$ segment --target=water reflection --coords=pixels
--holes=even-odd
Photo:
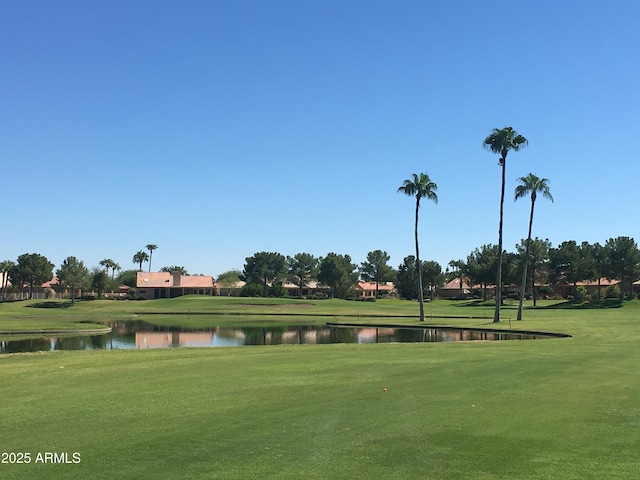
[[[401,328],[366,326],[351,326],[347,327],[299,325],[295,326],[249,327],[236,328],[230,327],[220,327],[209,329],[191,330],[160,327],[138,321],[109,323],[112,330],[110,334],[0,341],[0,353],[12,353],[63,350],[132,349],[195,347],[218,347],[264,345],[304,344],[367,343],[388,343],[445,342],[487,340],[522,340],[548,337],[547,335],[444,328]]]

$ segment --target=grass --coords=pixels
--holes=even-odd
[[[195,479],[298,478],[338,479],[379,478],[488,479],[628,479],[640,477],[640,459],[636,453],[640,440],[640,332],[637,326],[640,302],[631,301],[618,308],[596,309],[551,308],[550,303],[525,311],[525,320],[515,323],[515,305],[506,306],[500,328],[507,328],[509,315],[514,328],[572,333],[573,338],[527,341],[414,344],[313,345],[167,350],[54,352],[0,356],[2,399],[0,410],[1,452],[26,452],[80,452],[81,463],[65,465],[36,464],[20,465],[0,464],[1,478],[176,478]],[[286,304],[241,307],[226,298],[220,305],[227,315],[183,315],[185,309],[215,313],[212,302],[159,302],[161,309],[175,314],[167,316],[150,315],[154,302],[132,302],[138,314],[146,312],[150,318],[210,322],[217,320],[240,321],[233,309],[265,310],[293,309]],[[473,318],[486,307],[474,303],[437,302],[427,305],[427,314],[467,317],[438,319],[438,324],[493,327],[491,319]],[[393,301],[372,303],[336,302],[323,303],[310,313],[334,312],[339,317],[356,309],[372,314],[415,314],[415,303]],[[122,302],[111,302],[93,316],[133,315]],[[5,305],[0,305],[0,324],[24,313],[12,304],[12,314],[5,317]],[[91,301],[65,309],[80,317]],[[285,315],[268,321],[285,322],[292,319]],[[419,323],[413,318],[400,318],[398,322]]]

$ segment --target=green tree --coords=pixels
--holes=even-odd
[[[286,264],[286,258],[278,252],[263,252],[255,253],[252,257],[247,257],[243,272],[243,280],[249,283],[262,283],[263,295],[266,298],[269,285],[280,280],[285,277],[287,271]]]
[[[1,282],[0,286],[2,293],[2,299],[6,301],[6,292],[8,285],[10,277],[10,272],[15,266],[15,262],[8,260],[0,262],[0,274]]]
[[[115,275],[115,271],[117,270],[121,270],[121,269],[120,265],[113,260],[109,258],[105,259],[104,259],[99,262],[100,265],[105,268],[105,273],[109,274],[109,270],[111,270],[111,279],[113,282]]]
[[[33,295],[33,286],[39,285],[52,279],[54,265],[45,257],[37,253],[29,254],[26,253],[19,256],[16,266],[12,269],[11,276],[12,279],[16,278],[21,285],[29,284],[29,300]]]
[[[580,300],[581,296],[576,284],[581,281],[593,278],[595,263],[591,255],[591,246],[586,241],[579,245],[573,240],[563,242],[555,248],[549,249],[550,265],[550,274],[551,280],[555,283],[567,283],[572,285],[573,296],[575,300]]]
[[[379,250],[375,250],[367,253],[367,260],[361,264],[360,269],[359,268],[361,280],[368,282],[375,282],[376,286],[375,297],[379,299],[379,283],[390,281],[393,276],[393,270],[387,263],[390,258],[386,251]]]
[[[640,252],[634,239],[624,236],[620,236],[616,238],[609,238],[604,245],[607,260],[605,269],[607,278],[612,279],[618,279],[620,282],[620,298],[624,299],[625,292],[628,292],[630,297],[633,290],[633,282],[640,277]],[[625,290],[625,281],[629,289]]]
[[[343,298],[347,298],[352,294],[358,279],[357,265],[353,264],[351,258],[348,254],[340,255],[332,252],[320,259],[320,266],[318,276],[318,280],[331,288],[331,293],[332,297]]]
[[[498,261],[498,247],[491,244],[485,244],[480,247],[475,249],[472,253],[468,255],[466,264],[468,274],[472,284],[480,284],[483,288],[483,299],[487,300],[487,289],[488,285],[492,285],[495,280]],[[499,289],[496,287],[496,296]]]
[[[55,272],[59,282],[71,290],[72,303],[75,303],[75,293],[78,288],[84,288],[87,286],[89,278],[89,270],[87,269],[82,261],[73,256],[68,256],[63,262],[60,268]]]
[[[242,272],[239,270],[235,269],[224,272],[218,276],[216,282],[224,286],[234,286],[241,280]]]
[[[309,253],[297,253],[292,257],[288,256],[286,260],[289,277],[299,288],[298,296],[302,297],[302,290],[304,286],[317,277],[319,265],[318,259]]]
[[[149,251],[149,259],[148,257],[149,265],[149,272],[151,272],[151,267],[152,255],[154,250],[158,249],[158,246],[154,244],[147,244],[145,248]]]
[[[397,280],[396,287],[400,297],[409,300],[418,299],[419,295],[418,293],[419,283],[417,279],[417,273],[415,257],[416,256],[410,255],[403,258],[403,263],[398,266],[397,273]]]
[[[425,172],[418,175],[413,173],[412,179],[406,179],[397,191],[416,198],[414,235],[416,254],[416,267],[418,286],[418,290],[420,314],[420,321],[424,321],[424,305],[421,266],[419,251],[418,230],[419,210],[421,198],[427,198],[437,204],[438,199],[437,194],[437,186]]]
[[[182,266],[164,266],[159,270],[162,272],[166,272],[171,274],[178,273],[179,273],[184,276],[188,275],[186,268]]]
[[[134,264],[138,264],[139,266],[139,270],[141,273],[142,269],[142,264],[145,262],[149,261],[149,256],[145,251],[141,250],[139,251],[133,256],[132,261]]]
[[[544,178],[540,178],[530,172],[526,177],[521,177],[518,179],[520,183],[515,190],[514,201],[530,195],[531,201],[531,206],[529,219],[528,232],[524,257],[523,262],[523,271],[519,299],[519,303],[517,317],[517,321],[522,319],[523,302],[526,284],[530,245],[532,232],[532,227],[535,203],[538,193],[553,202],[553,198],[550,192],[548,184],[548,179]]]
[[[429,293],[431,300],[434,299],[436,290],[443,285],[445,278],[440,263],[433,261],[424,261],[421,267],[421,271],[423,276],[422,281],[424,287]]]
[[[124,285],[133,288],[137,288],[137,276],[138,270],[126,270],[121,272],[116,280],[120,285]]]
[[[602,298],[601,291],[601,278],[606,277],[607,257],[607,252],[605,248],[600,244],[596,242],[593,246],[592,250],[592,254],[594,263],[594,278],[597,282],[597,298],[600,299]]]
[[[528,257],[528,276],[530,283],[533,301],[533,305],[536,306],[536,293],[535,286],[536,282],[541,283],[546,283],[548,275],[549,251],[551,247],[551,243],[548,239],[542,240],[536,237],[527,243],[524,239],[515,247],[520,257],[525,258],[525,253],[528,245],[529,250]]]
[[[109,278],[107,274],[104,270],[98,268],[94,268],[91,273],[91,285],[95,292],[96,292],[97,298],[102,298],[109,284]]]
[[[518,133],[511,127],[506,127],[502,129],[494,128],[491,134],[484,139],[483,146],[492,152],[500,155],[498,164],[501,168],[501,191],[499,221],[498,256],[496,291],[496,303],[494,315],[494,323],[500,322],[500,309],[502,302],[502,294],[500,286],[502,285],[503,228],[503,210],[505,190],[505,179],[506,161],[509,150],[517,151],[529,144],[526,138]]]

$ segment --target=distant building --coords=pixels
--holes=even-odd
[[[376,298],[376,282],[370,282],[358,281],[356,285],[356,298]],[[380,282],[378,285],[378,295],[382,297],[386,297],[396,293],[395,285],[391,282]]]
[[[211,296],[216,294],[214,282],[212,276],[196,275],[181,275],[178,271],[172,274],[167,272],[138,272],[136,284],[138,291],[138,295],[147,299],[172,298],[181,296],[194,294]]]

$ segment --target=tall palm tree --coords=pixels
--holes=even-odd
[[[544,178],[540,178],[530,172],[526,177],[521,177],[517,180],[521,183],[516,187],[514,200],[516,201],[530,194],[531,202],[531,206],[528,231],[528,235],[525,250],[523,274],[519,298],[519,305],[518,309],[517,320],[522,320],[523,301],[525,290],[528,263],[532,229],[535,201],[539,192],[543,197],[553,201],[548,184],[548,179]],[[532,293],[535,295],[535,291]]]
[[[424,305],[422,279],[421,264],[419,254],[418,229],[418,215],[421,199],[426,198],[433,201],[437,204],[438,198],[436,192],[437,186],[429,177],[425,172],[418,175],[412,173],[412,179],[404,180],[403,184],[398,188],[397,192],[402,192],[409,196],[415,196],[416,200],[415,217],[415,230],[414,230],[416,254],[416,269],[418,281],[418,294],[420,310],[420,321],[424,321]]]
[[[149,250],[149,273],[151,270],[151,266],[152,254],[154,250],[158,248],[158,246],[154,244],[147,244],[145,248],[148,250]]]
[[[132,260],[134,264],[139,264],[139,271],[142,271],[142,263],[145,262],[149,261],[149,256],[145,251],[141,250],[134,254],[134,255]]]
[[[529,144],[526,138],[518,133],[511,127],[506,127],[502,129],[494,128],[492,132],[483,142],[483,146],[492,152],[500,155],[498,163],[502,170],[501,179],[501,192],[499,222],[498,260],[498,264],[496,288],[496,303],[494,315],[494,323],[500,321],[500,309],[502,302],[502,279],[503,233],[503,210],[505,187],[505,178],[506,160],[509,150],[517,151]]]

